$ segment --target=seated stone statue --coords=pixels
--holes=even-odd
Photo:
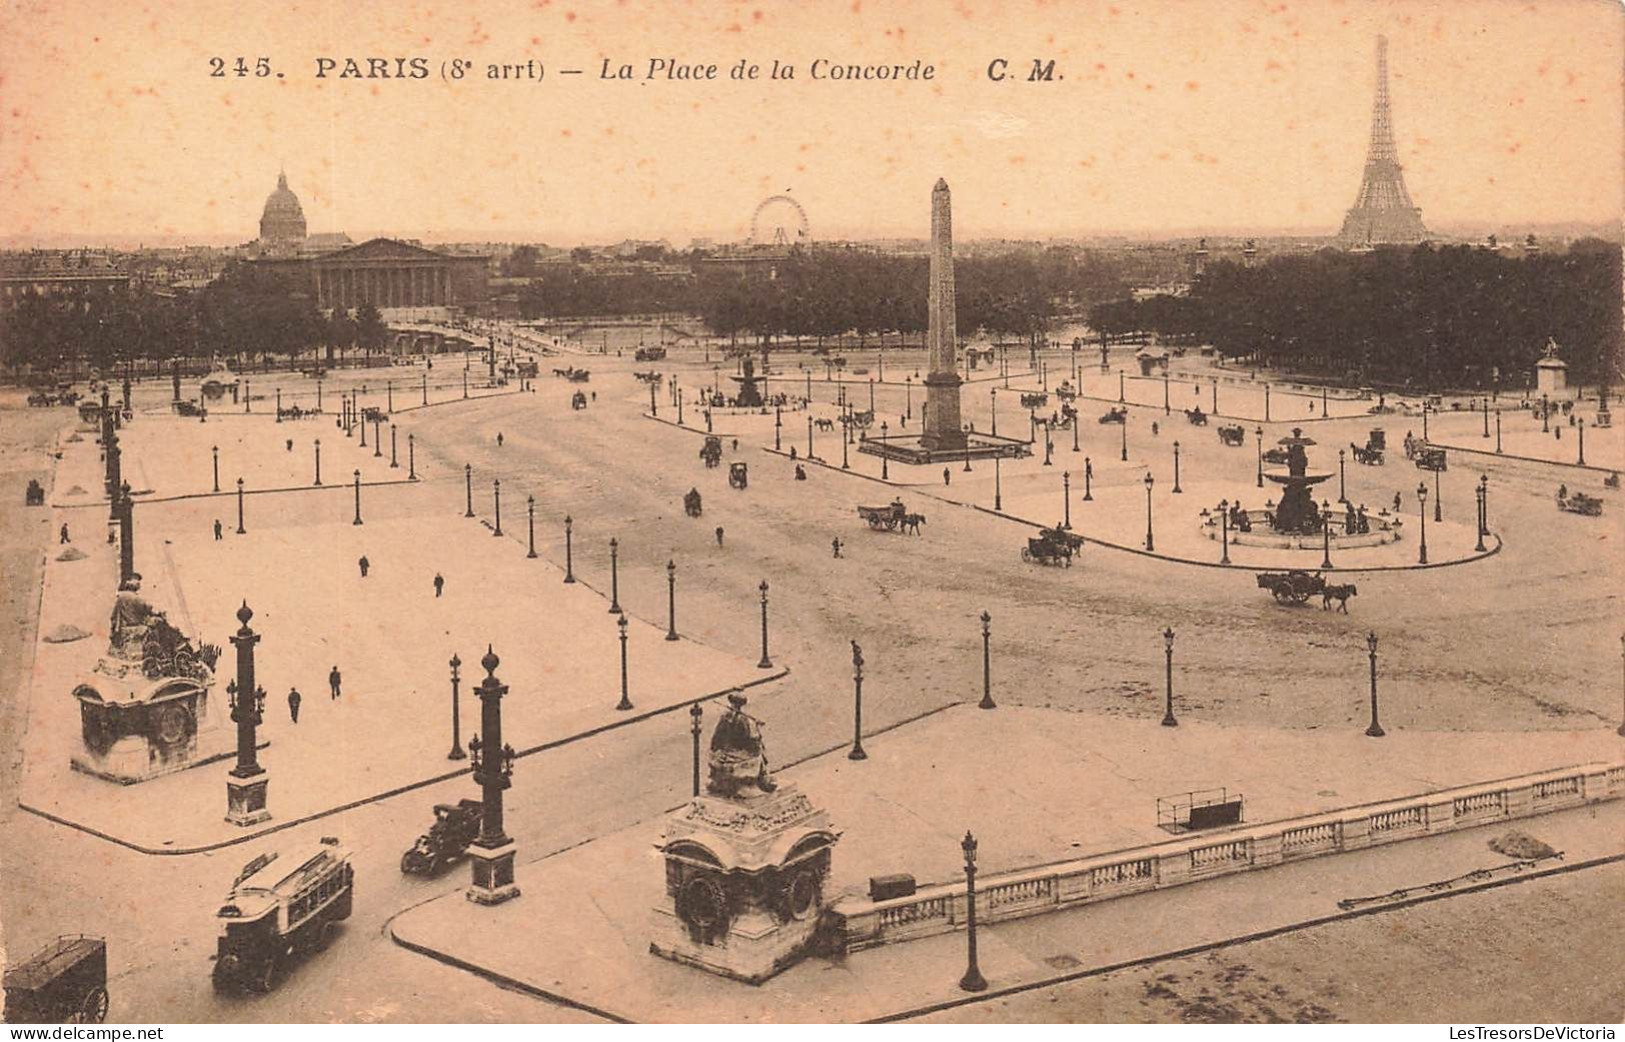
[[[718,722],[711,738],[709,760],[708,794],[728,798],[741,798],[774,791],[777,787],[770,777],[760,721],[745,713],[746,696],[736,691],[728,696],[729,707]]]

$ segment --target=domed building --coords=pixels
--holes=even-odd
[[[259,239],[262,247],[271,250],[295,250],[306,240],[307,224],[298,197],[289,189],[285,173],[279,173],[277,186],[267,199],[260,221]]]

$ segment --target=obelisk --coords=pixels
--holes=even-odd
[[[967,437],[961,428],[960,395],[961,379],[957,370],[957,341],[950,191],[946,180],[939,178],[932,192],[928,304],[928,331],[929,371],[925,379],[927,406],[921,445],[932,452],[964,450]]]

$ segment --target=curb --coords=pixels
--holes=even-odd
[[[1445,443],[1432,443],[1448,450],[1499,459],[1566,468],[1604,474],[1618,473],[1618,469],[1574,462],[1564,462],[1471,448]]]
[[[277,832],[378,802],[409,792],[472,773],[473,767],[465,767],[408,783],[394,788],[222,841],[190,847],[152,848],[124,839],[33,806],[19,799],[17,808],[58,824],[145,855],[158,856],[180,856],[210,852],[256,840]],[[787,667],[772,674],[714,692],[597,726],[575,734],[515,751],[515,760],[557,748],[701,703],[717,699],[734,690],[743,690],[781,679],[791,673]]]

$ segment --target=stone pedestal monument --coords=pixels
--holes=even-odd
[[[736,692],[711,737],[707,791],[669,816],[659,849],[665,858],[666,900],[655,908],[655,936],[650,946],[651,953],[749,983],[761,983],[799,960],[810,950],[825,906],[824,893],[834,846],[839,837],[827,814],[792,786],[778,786],[769,774],[759,721],[745,713],[746,696]]]
[[[1567,365],[1558,357],[1559,349],[1554,338],[1549,337],[1541,359],[1536,366],[1537,392],[1557,398],[1567,393],[1566,375]]]
[[[927,389],[924,430],[921,436],[922,447],[934,452],[963,450],[967,442],[961,423],[960,400],[961,379],[957,367],[958,352],[950,190],[946,180],[939,177],[931,196],[931,237],[928,298],[928,334],[927,338],[929,371],[924,380]]]

